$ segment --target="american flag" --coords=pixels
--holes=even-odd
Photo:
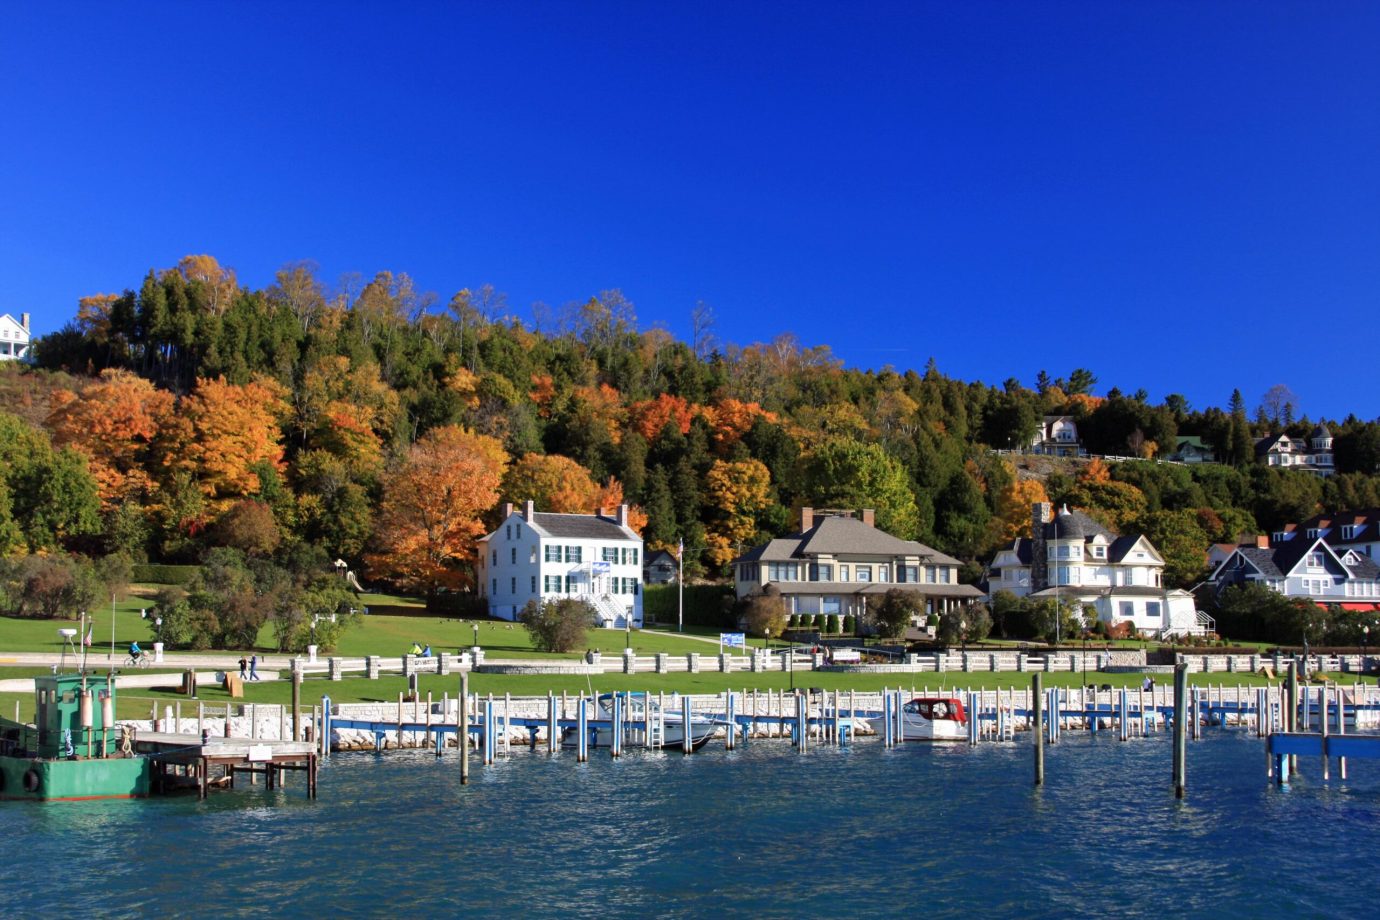
[[[94,627],[89,627],[83,641],[85,646],[92,646],[93,634]]]

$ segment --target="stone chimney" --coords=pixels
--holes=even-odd
[[[810,507],[802,507],[801,512],[801,522],[800,529],[802,533],[811,529],[814,524],[814,510]]]
[[[533,521],[535,510],[533,500],[527,500],[524,506],[523,517],[526,522],[530,523]]]
[[[21,314],[21,325],[26,332],[30,332],[30,313],[25,312]]]
[[[505,520],[513,514],[514,506],[512,502],[505,502],[503,506],[503,519]]]
[[[871,527],[875,527],[875,514],[874,509],[868,508],[861,511],[861,519],[863,523]]]
[[[1046,544],[1043,526],[1050,521],[1052,506],[1048,503],[1033,503],[1032,510],[1031,539],[1031,589],[1032,593],[1048,586],[1048,565]]]

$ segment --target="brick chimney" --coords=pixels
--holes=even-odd
[[[618,506],[617,513],[617,523],[621,526],[627,527],[628,523],[628,505],[624,503]]]
[[[1254,544],[1256,548],[1267,549],[1270,547],[1270,543],[1268,535],[1264,534],[1259,534],[1254,536]]]
[[[1031,588],[1032,592],[1041,590],[1048,586],[1048,565],[1044,526],[1051,518],[1051,503],[1033,503],[1032,510],[1031,535]]]
[[[30,331],[30,313],[25,312],[21,314],[21,325],[26,332]]]
[[[802,533],[812,529],[814,522],[814,510],[810,507],[802,507],[801,512],[801,522],[800,529]]]
[[[505,520],[513,514],[514,506],[512,502],[505,502],[503,506],[503,519]]]
[[[524,506],[523,517],[526,522],[530,523],[533,521],[535,510],[533,500],[527,500]]]
[[[874,509],[868,508],[861,511],[861,519],[863,523],[871,527],[875,527],[875,514]]]

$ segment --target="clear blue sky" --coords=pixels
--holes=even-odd
[[[1107,388],[1185,393],[1194,406],[1223,405],[1238,386],[1252,408],[1271,384],[1287,383],[1311,417],[1380,416],[1374,373],[1380,284],[1380,4],[1373,3],[529,3],[6,3],[0,47],[0,312],[32,312],[39,333],[72,319],[79,295],[136,287],[146,270],[208,252],[259,288],[287,261],[315,259],[328,282],[347,272],[405,271],[444,302],[458,288],[492,282],[522,315],[535,300],[558,306],[616,286],[636,304],[639,320],[685,337],[696,300],[714,307],[721,339],[747,345],[788,331],[858,367],[922,368],[931,355],[946,374],[996,383],[1089,366]]]

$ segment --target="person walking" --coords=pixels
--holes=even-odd
[[[257,655],[252,655],[249,660],[249,674],[248,679],[254,681],[260,680],[260,678],[257,674],[256,670],[257,660]]]
[[[247,677],[247,659],[242,655],[238,661],[239,669],[239,676],[241,680],[245,680]]]

